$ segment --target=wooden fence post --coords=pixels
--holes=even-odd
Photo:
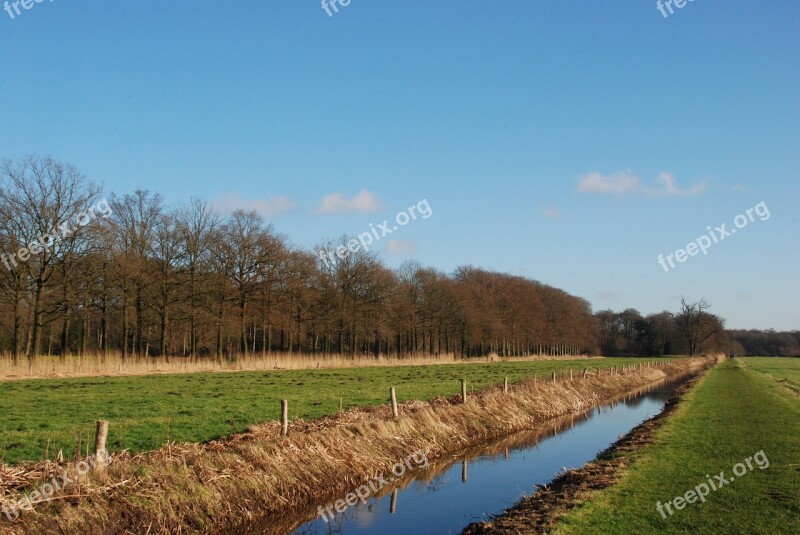
[[[392,414],[393,418],[397,418],[398,416],[398,406],[396,396],[396,392],[395,387],[391,387],[390,390],[390,395],[392,410]]]
[[[588,371],[588,369],[584,368],[583,377],[584,381],[587,377]]]
[[[503,392],[505,393],[508,393],[508,378],[506,375],[504,378],[503,388]]]
[[[555,383],[556,383],[556,372],[552,372],[552,382]]]
[[[102,470],[105,465],[107,464],[108,454],[106,446],[109,426],[109,422],[105,420],[100,420],[96,422],[95,458],[95,468]]]
[[[466,379],[462,379],[461,382],[462,404],[467,402],[467,384]]]
[[[288,434],[288,400],[284,399],[281,402],[281,436],[285,438]]]

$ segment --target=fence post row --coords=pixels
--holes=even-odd
[[[108,432],[108,421],[97,421],[97,433],[95,447],[97,464],[100,466],[108,454],[106,449],[106,445]],[[288,400],[281,400],[281,436],[288,436]],[[398,418],[399,412],[395,387],[390,387],[390,398],[393,418]],[[666,363],[662,361],[654,362],[649,361],[645,363],[638,363],[639,370],[644,367],[653,368],[664,368]],[[462,403],[467,403],[467,383],[466,379],[461,379],[461,391]],[[508,376],[505,376],[503,382],[503,392],[507,394],[509,390]],[[609,374],[614,375],[617,370],[617,366],[609,366]],[[584,368],[583,373],[583,379],[586,379],[590,373],[589,368]],[[552,382],[556,383],[557,379],[557,375],[555,371],[551,375]],[[621,365],[621,374],[625,375],[626,369],[626,364]],[[570,368],[569,373],[570,380],[573,380],[573,370]],[[597,367],[597,372],[598,378],[601,374],[601,369]],[[533,377],[533,382],[536,382],[537,376],[534,372]],[[633,366],[635,370],[637,366],[636,362]]]

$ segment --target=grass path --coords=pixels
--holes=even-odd
[[[555,533],[601,533],[605,534],[696,533],[800,533],[800,398],[791,387],[800,382],[800,359],[754,359],[727,361],[712,371],[686,398],[670,421],[656,433],[655,443],[635,453],[636,460],[620,483],[597,493],[590,501],[566,515],[556,527]],[[716,477],[721,471],[729,484],[709,493],[704,502],[686,493],[703,483],[708,484],[706,473],[718,485]],[[740,478],[734,475],[733,467],[761,451],[768,461],[768,467],[761,469],[766,463],[753,459]],[[656,503],[672,502],[672,515],[658,513]],[[695,503],[684,503],[680,511],[675,506],[674,499],[680,496],[691,499]]]
[[[0,458],[9,463],[42,459],[47,452],[51,459],[60,448],[67,457],[74,454],[79,438],[84,446],[92,439],[95,419],[110,419],[109,448],[112,452],[127,449],[136,452],[157,449],[167,440],[182,442],[201,442],[243,431],[250,425],[279,418],[279,399],[289,399],[291,418],[313,419],[336,413],[341,407],[377,405],[387,403],[389,386],[396,386],[400,402],[412,399],[429,400],[439,396],[451,396],[460,392],[460,378],[466,378],[471,391],[502,383],[504,375],[513,383],[536,375],[544,377],[555,371],[618,366],[643,359],[557,360],[308,370],[208,373],[166,375],[23,380],[0,382]]]

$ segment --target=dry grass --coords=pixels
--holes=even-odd
[[[496,362],[502,359],[496,355],[463,359],[453,354],[430,355],[422,354],[398,357],[382,355],[378,356],[328,354],[274,353],[263,354],[257,353],[230,359],[217,360],[204,358],[196,360],[186,357],[129,357],[123,360],[120,354],[73,356],[62,358],[51,356],[39,356],[32,360],[25,357],[18,358],[16,363],[9,355],[0,355],[0,380],[17,380],[37,378],[54,378],[194,373],[203,372],[227,372],[273,370],[296,370],[326,368],[341,368],[375,366],[405,366],[456,363]],[[545,360],[563,359],[576,360],[588,357],[576,356],[557,357],[542,355],[533,355],[524,357],[503,357],[502,361]]]
[[[400,418],[392,421],[389,406],[353,410],[312,422],[292,421],[289,438],[279,438],[279,423],[273,422],[251,428],[250,432],[205,444],[173,444],[156,451],[135,456],[119,454],[105,474],[92,474],[91,480],[67,491],[73,498],[39,505],[10,528],[12,533],[104,533],[102,526],[113,526],[116,533],[150,533],[217,532],[224,526],[242,525],[272,517],[284,518],[332,495],[342,495],[420,448],[431,461],[487,440],[536,427],[554,417],[581,412],[625,392],[702,365],[708,361],[682,359],[657,368],[644,368],[621,375],[591,375],[586,379],[517,383],[506,395],[497,387],[471,397],[466,405],[456,398],[402,404]],[[26,474],[17,473],[14,488],[3,484],[0,494],[7,501],[19,497],[20,480],[34,487],[48,468],[36,465]],[[0,466],[0,479],[5,482],[9,468]]]

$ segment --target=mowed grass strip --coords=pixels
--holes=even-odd
[[[771,359],[729,360],[713,370],[686,398],[675,414],[656,435],[655,443],[637,452],[636,460],[620,483],[597,493],[591,501],[572,511],[556,526],[555,533],[647,534],[652,533],[800,533],[800,399],[780,384],[779,379],[800,378],[800,359]],[[733,467],[762,450],[769,461],[769,467],[762,470],[755,461],[750,461],[753,468],[707,496],[705,501],[688,504],[664,518],[656,509],[656,502],[668,502],[707,481],[706,474],[712,478],[724,470],[726,480],[733,476]]]
[[[109,448],[112,452],[127,449],[135,453],[159,448],[168,440],[178,442],[202,442],[244,431],[249,425],[280,418],[280,399],[289,399],[291,418],[313,419],[336,413],[342,407],[379,405],[387,402],[389,387],[396,386],[399,402],[415,399],[426,400],[460,393],[460,378],[467,379],[470,392],[501,383],[505,375],[514,383],[538,374],[542,378],[568,369],[581,370],[585,367],[605,369],[643,359],[615,359],[565,360],[303,370],[54,379],[0,382],[0,459],[7,463],[53,458],[61,448],[66,456],[74,455],[79,440],[84,451],[93,438],[95,420],[110,419]]]

